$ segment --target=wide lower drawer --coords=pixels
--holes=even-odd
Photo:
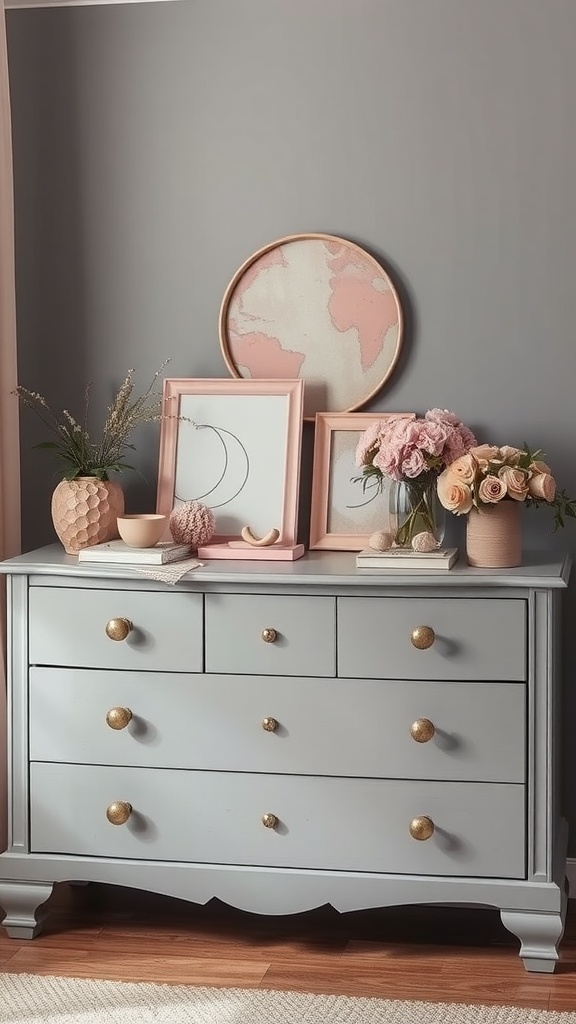
[[[525,685],[512,683],[471,683],[322,679],[154,674],[35,668],[30,670],[30,751],[32,760],[152,767],[167,767],[260,772],[522,783],[525,777]],[[117,730],[106,724],[109,710],[118,709],[112,722],[126,727]]]
[[[335,597],[234,594],[208,594],[205,598],[206,672],[282,675],[333,676],[336,672]]]
[[[30,660],[32,664],[59,665],[114,669],[136,669],[197,672],[203,669],[203,621],[202,595],[183,592],[156,592],[121,590],[93,590],[81,588],[61,588],[33,587],[30,591]],[[113,619],[124,619],[128,622],[126,639],[111,639],[105,629]]]
[[[243,864],[358,871],[517,878],[524,876],[524,790],[523,786],[279,776],[217,772],[191,772],[33,763],[30,767],[31,852],[212,863]],[[433,823],[434,833],[425,842],[414,839],[409,831],[412,821],[424,815]],[[131,812],[125,824],[110,824],[106,809],[118,801],[130,805]],[[263,825],[264,815],[276,816],[275,828]]]
[[[526,602],[520,599],[426,598],[351,598],[338,598],[338,675],[395,679],[512,680],[526,680]],[[431,627],[432,632],[427,635],[413,633],[421,626]],[[430,644],[423,649],[418,644]]]

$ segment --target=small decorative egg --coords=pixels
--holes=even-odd
[[[438,548],[437,540],[431,532],[425,531],[414,536],[412,543],[413,550],[419,552],[430,552]]]
[[[376,551],[384,551],[390,549],[392,545],[392,535],[383,531],[377,531],[370,536],[369,543],[369,547]]]

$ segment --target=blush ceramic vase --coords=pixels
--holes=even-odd
[[[436,475],[432,477],[411,480],[392,481],[390,492],[390,518],[394,546],[411,549],[418,547],[419,541],[414,539],[419,537],[421,542],[425,536],[424,546],[419,550],[432,550],[441,546],[445,530],[445,511],[438,498],[436,482]]]
[[[466,531],[466,552],[469,565],[490,568],[505,568],[519,566],[522,560],[522,547],[520,502],[504,499],[490,507],[479,510],[473,508],[467,516]]]
[[[68,554],[76,554],[80,549],[118,537],[117,517],[124,513],[124,497],[122,489],[116,481],[108,480],[103,481],[96,477],[86,476],[73,479],[60,481],[53,492],[51,504],[52,519],[55,531]]]

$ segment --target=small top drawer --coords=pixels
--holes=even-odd
[[[426,598],[343,598],[338,598],[338,672],[340,676],[377,678],[453,680],[497,680],[524,681],[526,677],[526,602],[520,599]],[[432,631],[420,637],[413,632],[424,625]],[[418,642],[430,646],[417,647]]]
[[[30,611],[29,656],[31,664],[156,671],[201,672],[203,667],[202,594],[121,590],[92,590],[85,588],[31,587],[30,592]],[[127,619],[129,631],[125,639],[115,640],[108,636],[106,629],[112,619]]]
[[[334,676],[336,672],[335,597],[228,594],[208,594],[205,598],[206,671],[210,673],[323,676]]]

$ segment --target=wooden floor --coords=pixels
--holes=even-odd
[[[255,987],[402,999],[510,1005],[557,1010],[576,1010],[576,900],[571,903],[559,962],[554,975],[527,974],[518,956],[518,941],[504,929],[496,911],[482,909],[405,907],[340,915],[328,907],[290,917],[261,917],[228,908],[215,900],[204,908],[153,894],[94,884],[84,887],[57,886],[42,935],[27,943],[0,935],[0,971],[68,976],[234,987]]]

